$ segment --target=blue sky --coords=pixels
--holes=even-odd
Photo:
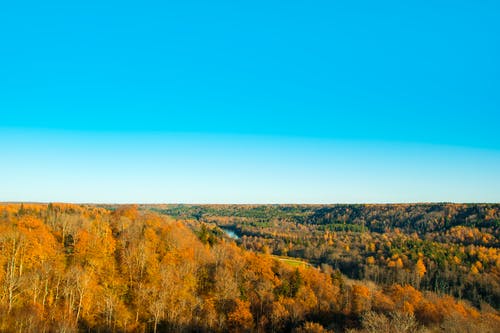
[[[3,5],[0,15],[0,171],[4,177],[0,190],[0,200],[98,202],[273,202],[302,202],[306,203],[431,201],[500,202],[500,29],[498,1],[378,1],[255,1],[249,2],[219,1],[131,2],[127,1],[43,2],[18,1]]]

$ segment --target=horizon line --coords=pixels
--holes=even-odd
[[[402,205],[406,204],[415,205],[438,204],[452,204],[459,205],[482,204],[486,205],[491,204],[500,204],[500,202],[465,202],[443,201],[425,201],[403,202],[346,202],[324,203],[246,203],[223,203],[219,202],[209,203],[199,203],[177,202],[157,202],[153,203],[143,202],[126,202],[122,203],[104,202],[75,202],[53,201],[0,201],[0,205],[13,204],[63,204],[86,205],[140,205],[144,206],[149,205],[153,206],[158,205],[175,205],[198,206],[218,205],[249,206],[289,206],[293,205],[308,206],[322,206],[345,205]]]

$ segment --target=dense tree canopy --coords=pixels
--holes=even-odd
[[[318,332],[355,330],[373,332],[388,328],[395,331],[444,330],[480,328],[482,332],[494,332],[500,323],[498,311],[484,301],[476,308],[466,301],[427,290],[432,281],[446,281],[442,276],[472,261],[474,270],[467,273],[472,284],[489,277],[498,283],[497,247],[449,242],[448,247],[427,247],[433,244],[441,244],[434,235],[428,239],[394,229],[387,233],[340,231],[320,228],[321,224],[308,224],[302,208],[282,209],[275,214],[275,208],[257,208],[254,219],[228,206],[228,214],[209,214],[199,207],[194,219],[189,210],[179,209],[186,215],[173,217],[152,212],[151,206],[100,206],[57,204],[0,204],[0,332],[65,332],[88,331],[113,332],[163,332],[167,331],[230,332]],[[349,257],[365,281],[345,277],[343,268],[347,266]],[[243,236],[237,243],[224,236],[219,225],[231,226]],[[307,259],[315,247],[321,255],[311,254],[311,264],[276,256],[280,252]],[[450,228],[450,233],[441,233],[440,237],[462,237],[462,231]],[[496,236],[479,225],[474,225],[480,233]],[[441,280],[426,277],[441,271]],[[304,221],[293,221],[297,210]],[[435,269],[440,265],[448,266],[450,271]],[[453,267],[447,264],[450,259],[457,263]],[[444,255],[443,264],[437,259]],[[478,239],[473,231],[471,239]]]
[[[461,299],[467,299],[479,308],[483,302],[500,309],[500,204],[439,204],[355,205],[219,205],[199,206],[177,205],[146,207],[170,215],[231,229],[241,236],[239,241],[244,248],[257,251],[302,258],[317,266],[327,264],[353,279],[367,279],[383,285],[400,284],[409,284],[419,289],[448,294]]]

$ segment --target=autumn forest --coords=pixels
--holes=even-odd
[[[0,332],[390,332],[497,332],[500,324],[500,204],[312,205],[97,205],[8,203],[0,205]]]

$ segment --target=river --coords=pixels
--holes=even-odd
[[[234,231],[229,229],[221,228],[229,237],[236,240],[240,238]]]

